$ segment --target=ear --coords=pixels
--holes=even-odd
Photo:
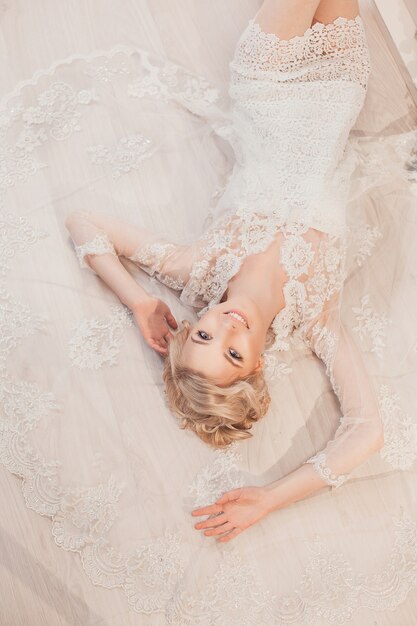
[[[262,370],[263,369],[265,360],[263,356],[261,355],[258,360],[257,364],[254,369],[253,372],[256,373]]]

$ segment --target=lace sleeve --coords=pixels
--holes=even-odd
[[[81,267],[92,269],[88,262],[90,255],[111,254],[118,257],[122,256],[134,262],[151,276],[155,277],[170,288],[181,290],[189,275],[188,247],[179,245],[157,236],[148,230],[109,215],[87,211],[75,211],[66,218],[66,226],[74,243],[74,247],[77,258]]]
[[[383,446],[383,426],[376,393],[374,389],[372,379],[366,368],[360,351],[356,346],[347,329],[341,322],[338,308],[333,308],[308,325],[305,337],[311,348],[324,363],[333,389],[339,400],[342,414],[339,425],[333,437],[323,449],[305,462],[312,464],[326,484],[337,488],[346,481],[351,471]]]
[[[188,247],[178,245],[164,239],[157,239],[144,245],[139,246],[129,258],[138,265],[151,276],[157,278],[159,281],[172,289],[182,291],[188,279],[189,273],[189,264],[184,261],[187,254]]]

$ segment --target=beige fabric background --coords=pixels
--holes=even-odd
[[[227,62],[231,57],[237,37],[260,4],[254,1],[235,0],[206,2],[202,0],[180,0],[174,3],[166,0],[121,0],[117,3],[100,0],[73,0],[69,2],[54,2],[50,0],[37,0],[31,3],[17,0],[0,4],[0,27],[0,87],[2,96],[13,90],[17,82],[29,79],[36,71],[74,54],[87,54],[94,50],[108,48],[119,43],[142,47],[161,54],[218,83],[227,83],[228,73]],[[108,590],[91,584],[81,566],[78,556],[57,547],[51,537],[50,522],[25,507],[18,478],[0,468],[0,491],[2,495],[2,512],[0,518],[0,623],[6,625],[57,626],[62,624],[90,626],[165,624],[134,612],[128,607],[124,592],[119,589]],[[386,55],[373,61],[385,79],[386,98],[374,102],[375,117],[366,119],[366,129],[378,131],[413,111],[413,104],[393,58],[386,47]],[[417,590],[415,586],[396,610],[381,612],[364,609],[356,613],[349,623],[356,626],[412,625],[417,623]],[[363,15],[370,29],[371,38],[381,39],[371,2],[363,2]],[[186,216],[182,216],[180,228],[187,229]],[[258,469],[268,465],[265,459],[259,461]],[[76,455],[75,447],[68,454]]]

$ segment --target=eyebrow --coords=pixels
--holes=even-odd
[[[231,356],[226,353],[223,353],[223,356],[235,367],[239,368],[243,368],[243,365],[238,364]],[[200,341],[193,338],[191,334],[190,336],[191,340],[195,343],[202,345],[207,345],[207,341]]]

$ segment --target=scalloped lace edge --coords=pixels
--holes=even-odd
[[[64,65],[68,65],[77,60],[84,60],[88,61],[101,56],[109,58],[120,52],[130,55],[136,52],[141,55],[155,54],[150,50],[139,47],[119,43],[107,49],[97,49],[89,53],[76,53],[54,61],[46,70],[45,68],[36,70],[29,79],[24,79],[16,84],[14,88],[5,95],[0,101],[0,111],[7,107],[8,102],[20,94],[24,86],[35,85],[42,76],[52,75],[59,66]],[[182,68],[182,64],[176,64]]]
[[[347,25],[355,25],[357,24],[364,27],[363,21],[360,15],[358,15],[354,18],[348,18],[341,16],[337,17],[333,21],[326,23],[320,22],[316,22],[310,27],[301,35],[296,35],[287,39],[280,37],[274,33],[267,32],[263,30],[259,23],[255,21],[256,17],[249,20],[249,26],[254,28],[258,34],[274,41],[285,44],[301,41],[307,38],[316,31],[327,30],[331,30],[336,26],[344,24]]]

